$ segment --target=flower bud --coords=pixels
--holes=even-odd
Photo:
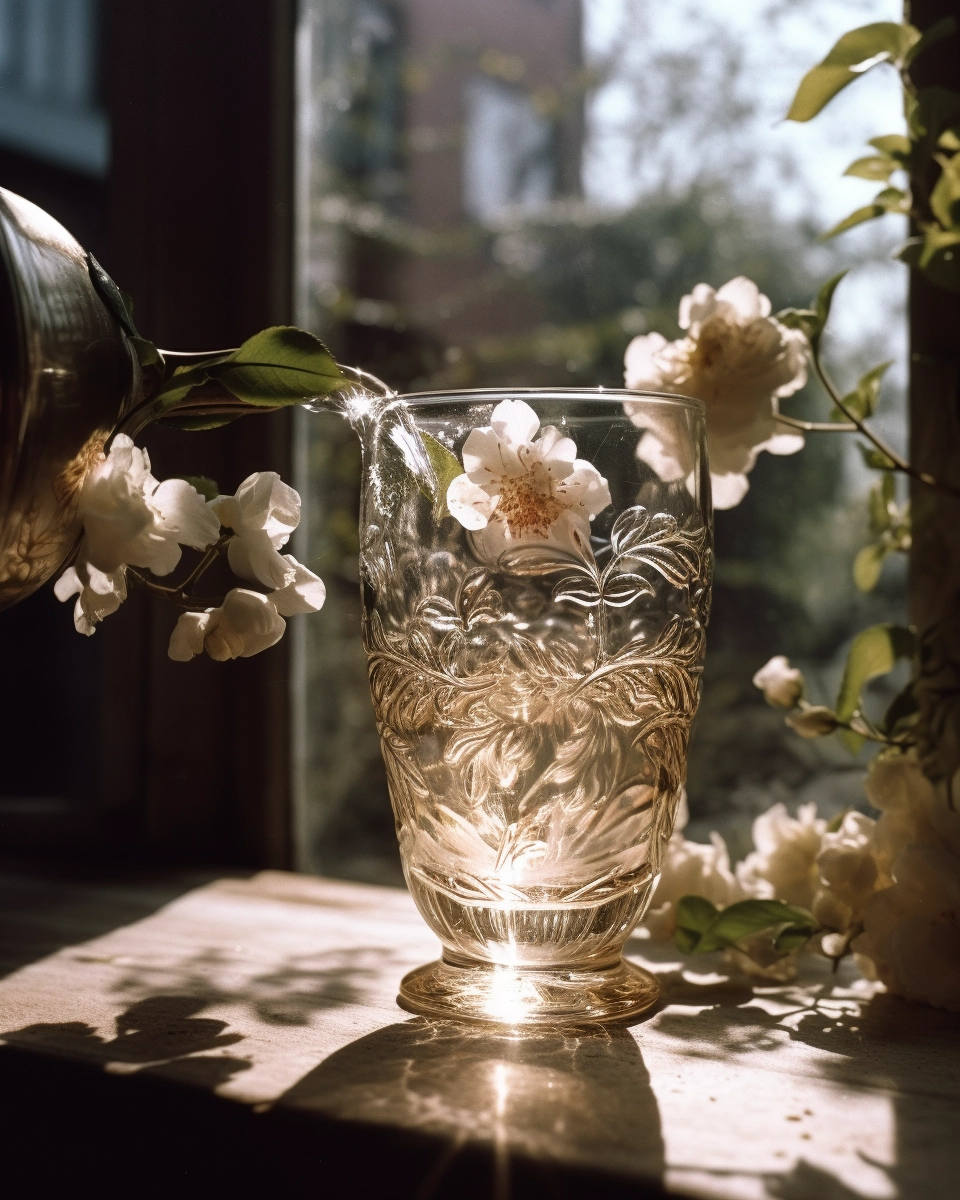
[[[753,685],[762,691],[767,702],[774,707],[792,708],[799,702],[804,690],[804,678],[799,669],[791,668],[788,660],[785,656],[779,655],[771,658],[753,677]]]
[[[785,718],[787,724],[801,736],[810,739],[828,735],[836,729],[839,723],[835,713],[829,708],[825,706],[818,706],[806,705],[798,713],[794,713]]]

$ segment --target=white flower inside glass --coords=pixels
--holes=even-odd
[[[525,1023],[622,1016],[650,1006],[656,983],[621,959],[624,941],[648,904],[681,795],[689,724],[698,702],[712,551],[700,403],[649,397],[650,414],[667,416],[686,439],[692,483],[679,489],[657,479],[635,452],[642,433],[624,411],[625,393],[559,391],[411,397],[366,435],[361,558],[369,671],[406,876],[418,908],[443,943],[443,960],[414,972],[401,986],[401,1001],[414,1011]]]

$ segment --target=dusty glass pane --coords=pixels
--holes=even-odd
[[[677,302],[701,279],[717,287],[739,273],[751,276],[778,307],[805,304],[823,278],[851,264],[829,350],[844,385],[881,360],[903,355],[903,275],[885,256],[903,232],[893,222],[821,247],[815,235],[870,197],[867,183],[838,176],[870,137],[900,128],[894,89],[873,76],[858,82],[818,124],[778,125],[800,75],[848,27],[899,16],[893,0],[762,0],[659,4],[643,0],[305,0],[299,35],[299,320],[327,338],[336,353],[405,390],[521,385],[622,385],[623,352],[632,335],[653,330],[677,337]],[[849,564],[867,537],[865,495],[871,480],[851,439],[821,435],[790,459],[762,455],[740,507],[717,515],[717,576],[704,696],[688,765],[693,837],[718,826],[742,854],[752,817],[771,803],[816,801],[825,814],[859,802],[863,764],[831,741],[802,742],[750,684],[751,675],[772,653],[786,653],[807,671],[815,701],[833,700],[848,640],[866,623],[903,616],[903,563],[891,562],[871,595],[857,593]],[[303,414],[298,430],[306,515],[298,552],[328,583],[324,612],[301,623],[300,856],[304,868],[360,879],[399,882],[399,864],[360,644],[356,528],[360,459],[354,436],[337,416]],[[883,396],[880,427],[894,444],[903,444],[903,369],[893,368]],[[829,406],[812,385],[783,406],[792,415],[825,420]]]

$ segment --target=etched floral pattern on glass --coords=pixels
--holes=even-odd
[[[568,994],[578,970],[619,970],[623,943],[645,908],[670,834],[684,776],[689,725],[697,706],[709,596],[711,553],[708,481],[702,465],[702,415],[697,402],[630,395],[631,417],[623,412],[624,393],[557,392],[409,397],[400,417],[382,419],[365,439],[366,481],[361,527],[366,639],[371,685],[408,885],[421,912],[443,943],[446,976],[497,967],[533,971],[533,1008],[562,974]],[[636,409],[645,402],[658,427],[670,420],[689,447],[694,470],[682,481],[663,482],[634,452],[643,432]],[[437,466],[455,462],[461,473],[442,480]]]

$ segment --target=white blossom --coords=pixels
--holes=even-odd
[[[702,282],[680,302],[679,323],[688,336],[670,343],[657,332],[632,339],[625,356],[625,379],[627,388],[681,393],[704,400],[714,506],[721,509],[737,506],[749,488],[747,477],[761,451],[792,455],[804,446],[803,438],[777,422],[779,399],[795,393],[806,382],[808,342],[802,331],[789,329],[770,316],[770,302],[748,278],[738,277],[716,290]],[[650,464],[666,482],[687,477],[693,469],[690,446],[652,421],[644,404],[626,402],[625,411],[646,430],[637,448],[638,457]]]
[[[853,945],[859,955],[868,958],[876,976],[895,994],[952,1011],[960,1011],[960,857],[941,847],[913,844],[902,849],[892,864],[896,883],[873,894],[865,905],[864,933]]]
[[[784,804],[778,803],[755,819],[753,826],[753,840],[756,847],[736,869],[737,879],[745,894],[762,899],[776,899],[809,909],[819,882],[817,863],[827,822],[817,817],[815,803],[800,806],[796,819],[790,817]]]
[[[709,845],[686,840],[682,831],[688,822],[685,793],[681,798],[673,834],[665,849],[661,870],[644,922],[654,939],[663,940],[671,938],[676,928],[676,904],[685,895],[691,894],[705,897],[720,909],[742,898],[743,893],[731,868],[726,844],[719,833],[711,832]]]
[[[813,915],[820,924],[839,933],[844,933],[861,920],[865,903],[876,889],[880,877],[873,849],[873,837],[877,826],[874,820],[858,812],[850,811],[845,814],[837,831],[823,833],[821,851],[816,861],[819,883],[812,905]]]
[[[789,661],[785,656],[779,655],[771,658],[753,677],[752,681],[755,687],[762,691],[767,702],[775,707],[792,708],[799,702],[804,690],[804,678],[799,669],[790,667]]]
[[[576,457],[577,445],[551,425],[540,431],[540,421],[533,409],[522,400],[504,400],[494,408],[490,425],[471,430],[461,453],[465,472],[451,481],[446,498],[450,512],[471,534],[471,542],[483,559],[494,560],[513,543],[553,543],[581,555],[589,549],[589,522],[612,502],[607,482],[591,463]]]
[[[219,661],[255,655],[280,641],[285,629],[285,621],[269,598],[261,593],[236,587],[227,593],[222,606],[202,612],[186,612],[181,615],[171,636],[168,651],[169,657],[177,661],[188,661],[205,650],[210,657]]]
[[[235,535],[228,544],[227,554],[230,567],[240,577],[276,589],[284,588],[295,579],[295,569],[279,551],[299,524],[301,503],[299,494],[281,480],[277,472],[256,472],[245,479],[234,496],[221,495],[210,501],[209,506],[223,526],[230,528]]]
[[[268,597],[281,616],[287,617],[300,613],[317,612],[322,608],[326,597],[325,585],[320,578],[289,554],[282,556],[294,573],[291,581],[282,588],[271,592]]]
[[[65,601],[74,595],[79,595],[74,610],[74,625],[79,633],[89,636],[95,632],[95,626],[107,616],[116,611],[127,596],[125,570],[122,566],[114,572],[103,572],[88,562],[82,561],[67,569],[55,584],[54,592],[58,600]]]
[[[135,446],[127,435],[117,434],[108,453],[86,475],[80,493],[78,510],[85,530],[80,556],[100,572],[112,574],[125,564],[146,568],[158,575],[170,574],[181,558],[181,544],[204,550],[219,536],[218,523],[199,493],[183,479],[170,479],[161,483],[152,476],[147,452]]]
[[[871,764],[865,785],[868,800],[881,811],[873,839],[874,851],[881,872],[892,878],[894,860],[904,846],[915,844],[942,848],[960,857],[960,813],[953,809],[942,792],[927,777],[914,753],[887,752],[878,756]]]

